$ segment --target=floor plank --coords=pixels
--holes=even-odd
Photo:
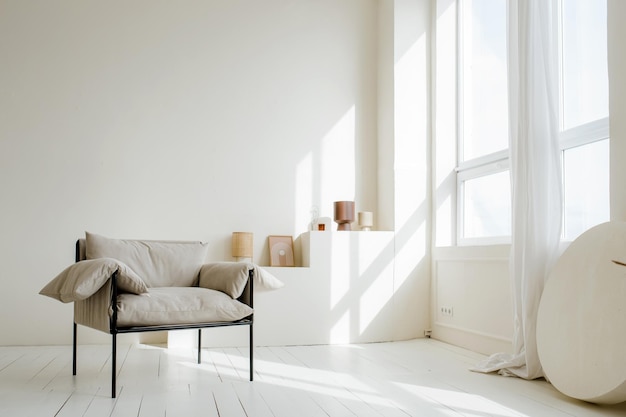
[[[354,345],[273,347],[256,347],[255,352],[255,382],[249,382],[248,348],[202,349],[202,363],[198,364],[195,349],[168,349],[162,346],[122,345],[118,347],[118,376],[117,398],[111,399],[111,346],[78,346],[78,376],[71,375],[71,347],[0,347],[0,416],[119,417],[125,416],[142,417],[202,416],[217,417],[382,417],[439,416],[444,417],[475,416],[516,417],[613,417],[626,415],[626,403],[613,406],[597,406],[565,397],[544,380],[529,381],[471,372],[469,368],[483,358],[479,354],[429,339],[402,342]]]
[[[260,393],[256,386],[263,383],[258,381],[252,384],[245,382],[236,382],[232,384],[233,388],[237,394],[242,406],[245,411],[247,416],[262,417],[274,417],[274,415],[266,402]]]

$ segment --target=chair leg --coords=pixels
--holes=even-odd
[[[197,349],[198,347],[197,359],[197,363],[200,364],[201,364],[201,342],[202,330],[200,329],[198,329],[198,339],[197,337],[198,342]]]
[[[111,396],[112,398],[116,398],[116,333],[113,333],[112,336],[112,392]]]
[[[77,371],[77,325],[74,321],[73,326],[73,354],[72,363],[73,363],[72,367],[73,371],[73,375],[76,375]]]
[[[250,334],[249,358],[250,364],[249,362],[250,378],[249,376],[250,381],[253,381],[254,370],[253,369],[253,354],[254,350],[253,337],[253,326],[254,325],[250,324],[250,330],[249,328]]]

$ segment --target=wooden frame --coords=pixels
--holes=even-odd
[[[270,266],[289,267],[295,266],[293,246],[293,240],[292,236],[275,236],[269,236]]]

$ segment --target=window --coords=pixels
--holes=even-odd
[[[479,238],[505,236],[510,235],[511,231],[510,178],[508,170],[501,170],[496,172],[488,166],[489,174],[462,180],[463,188],[463,228],[462,233],[466,241]]]
[[[458,107],[457,216],[457,243],[462,244],[477,244],[502,243],[510,241],[511,227],[511,196],[509,176],[508,143],[507,52],[506,48],[507,28],[507,0],[458,0]],[[564,203],[563,212],[563,239],[572,240],[589,228],[609,219],[609,148],[606,1],[559,0],[560,145],[562,154]]]
[[[564,191],[563,236],[564,240],[572,240],[589,228],[609,219],[609,130],[607,48],[607,14],[606,1],[570,0],[562,0],[560,4],[560,68],[561,80],[560,87],[561,131],[560,140],[562,152]]]
[[[458,205],[458,240],[460,244],[507,242],[511,233],[511,200],[508,164],[508,121],[506,25],[507,0],[462,0],[459,5],[459,145],[457,173]]]

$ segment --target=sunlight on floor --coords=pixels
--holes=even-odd
[[[303,366],[297,366],[257,359],[254,366],[263,374],[259,381],[276,386],[301,390],[313,393],[330,396],[336,398],[353,399],[355,395],[364,400],[386,406],[386,402],[374,389],[363,383],[356,377],[348,374],[337,372],[315,369]],[[216,352],[211,352],[211,359],[215,366],[200,365],[208,371],[215,370],[223,379],[236,379],[246,375],[248,371],[248,357],[234,356]],[[195,367],[199,365],[190,363],[187,358],[180,360],[179,366]]]
[[[255,347],[255,382],[249,383],[249,359],[246,348],[208,348],[202,350],[202,364],[196,364],[197,350],[190,348],[168,348],[158,345],[124,345],[119,348],[119,387],[117,399],[110,398],[110,345],[83,346],[78,376],[71,375],[71,347],[0,347],[0,416],[29,415],[80,417],[110,415],[154,416],[189,415],[280,417],[304,416],[361,417],[391,416],[398,417],[552,417],[559,416],[582,417],[623,417],[626,412],[626,403],[613,406],[599,406],[564,397],[546,381],[527,381],[469,372],[468,366],[481,355],[430,339],[420,339],[403,342],[342,345]]]
[[[260,375],[258,381],[278,387],[300,390],[305,392],[349,401],[357,397],[364,402],[382,407],[392,406],[401,409],[405,408],[402,400],[391,401],[386,394],[375,387],[363,382],[362,376],[277,362],[257,359],[254,364]],[[410,403],[420,402],[427,406],[438,410],[438,415],[458,416],[458,410],[463,410],[464,416],[531,417],[479,395],[463,392],[397,382],[391,382],[392,387],[409,394],[403,397]],[[212,365],[204,363],[200,367],[209,372],[216,372],[223,379],[244,379],[248,371],[248,358],[243,356],[229,355],[220,352],[210,351]],[[188,351],[178,364],[187,367],[198,367],[199,365],[188,362]],[[176,356],[182,354],[166,351],[167,355]],[[344,346],[353,350],[359,346]]]
[[[435,404],[441,404],[455,410],[464,410],[464,415],[473,416],[515,417],[531,417],[513,410],[479,395],[462,392],[434,388],[400,383],[393,384],[411,394],[432,402]],[[454,415],[458,415],[455,411]]]

